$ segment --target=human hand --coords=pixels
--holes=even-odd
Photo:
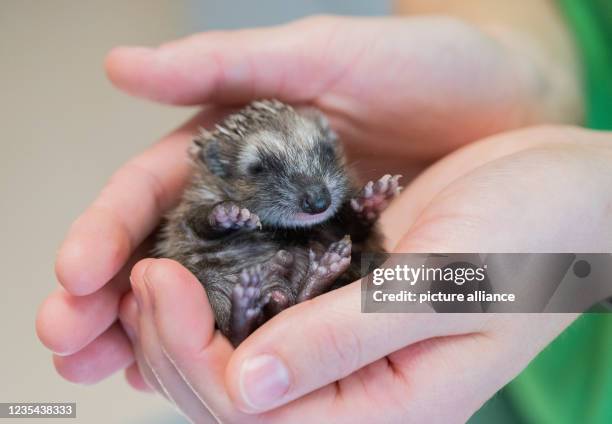
[[[149,237],[165,212],[177,202],[192,170],[185,154],[198,125],[209,125],[219,119],[223,111],[219,109],[207,108],[187,123],[127,163],[114,174],[96,200],[73,224],[58,254],[56,265],[56,273],[61,286],[44,301],[39,310],[36,323],[37,332],[42,342],[54,353],[53,360],[60,374],[72,382],[94,383],[117,371],[130,366],[134,360],[129,342],[117,320],[119,303],[122,295],[129,289],[129,274],[137,261],[150,255],[152,243]],[[135,366],[127,369],[128,380],[138,388],[145,388]]]
[[[184,104],[210,103],[234,104],[260,97],[277,97],[287,101],[312,103],[323,109],[346,142],[351,159],[359,164],[364,176],[379,171],[411,175],[410,170],[476,137],[557,115],[540,106],[523,79],[521,59],[472,26],[450,18],[367,19],[322,17],[306,19],[277,28],[197,35],[153,50],[122,48],[112,51],[107,60],[107,72],[116,85],[131,93],[171,103]],[[127,276],[132,265],[149,251],[148,245],[141,246],[167,210],[173,206],[179,196],[189,170],[184,161],[186,146],[197,125],[208,125],[218,119],[220,112],[210,110],[126,165],[113,178],[95,203],[75,222],[57,257],[56,270],[62,287],[45,301],[38,314],[37,329],[41,340],[56,353],[54,360],[59,372],[71,381],[94,382],[131,363],[133,359],[124,332],[115,323],[119,298],[128,289]],[[127,373],[138,386],[137,374],[132,366]]]
[[[194,422],[207,422],[217,419],[223,422],[464,422],[484,402],[525,367],[532,358],[575,318],[575,314],[361,314],[359,281],[288,309],[251,334],[236,350],[214,328],[214,321],[206,297],[197,280],[179,264],[166,260],[144,260],[135,267],[132,280],[133,291],[122,302],[121,317],[133,340],[140,368],[151,385],[166,395]],[[608,188],[612,183],[612,137],[608,134],[568,128],[549,127],[524,130],[490,138],[463,149],[439,162],[408,187],[384,217],[387,230],[401,231],[394,252],[485,252],[489,251],[544,252],[554,251],[601,252],[612,250],[611,195]]]
[[[323,17],[304,19],[277,27],[225,32],[207,32],[162,45],[158,48],[122,47],[112,50],[107,59],[108,76],[117,87],[131,94],[171,104],[243,104],[257,98],[275,98],[290,103],[310,103],[324,111],[343,140],[351,157],[360,160],[374,156],[387,166],[392,162],[395,166],[431,161],[468,142],[502,131],[543,121],[573,122],[579,118],[579,104],[557,109],[566,99],[555,98],[555,84],[547,76],[562,74],[570,70],[550,70],[522,53],[508,34],[498,37],[464,21],[449,17],[367,18]],[[561,85],[568,91],[574,82],[568,77]],[[550,107],[551,96],[556,99],[555,108]],[[546,90],[541,86],[543,80],[548,80]]]

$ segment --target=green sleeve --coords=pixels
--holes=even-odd
[[[557,0],[568,24],[572,31],[582,58],[587,106],[587,127],[601,129],[612,129],[612,0]]]
[[[469,422],[473,424],[495,422],[504,423],[563,424],[577,423],[586,424],[612,424],[612,313],[590,313],[582,316],[541,353],[532,362],[521,374],[481,408]],[[573,33],[582,57],[587,110],[587,127],[612,130],[612,0],[558,0],[559,5]]]
[[[598,424],[612,423],[612,315],[608,314],[589,313],[582,316],[538,356],[506,389],[506,394],[513,408],[526,423],[548,423],[563,424],[567,423]]]

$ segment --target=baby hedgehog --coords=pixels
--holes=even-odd
[[[375,225],[380,213],[399,191],[398,176],[386,175],[375,182],[369,181],[362,190],[357,190],[347,169],[340,144],[324,117],[318,110],[310,108],[295,109],[274,99],[254,102],[226,119],[212,131],[203,130],[195,140],[190,152],[194,165],[193,179],[177,208],[167,217],[155,252],[160,256],[174,259],[186,266],[199,280],[205,288],[219,328],[235,347],[266,320],[290,306],[361,278],[361,256],[363,252],[382,252],[381,237]]]

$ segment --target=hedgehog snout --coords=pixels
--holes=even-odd
[[[302,211],[309,214],[317,214],[323,212],[328,209],[331,203],[331,195],[325,184],[314,184],[306,187],[305,188],[299,200],[299,205]]]

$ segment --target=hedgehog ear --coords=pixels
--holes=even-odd
[[[217,139],[209,138],[205,140],[201,138],[196,138],[193,143],[190,153],[193,158],[205,165],[212,174],[221,177],[227,176],[227,171],[226,162],[222,159],[220,143]]]
[[[299,109],[300,114],[305,117],[313,121],[317,126],[320,130],[323,135],[328,142],[335,143],[338,139],[338,137],[331,127],[328,120],[324,114],[316,108],[310,107],[304,107]]]
[[[220,142],[215,139],[211,140],[203,147],[201,155],[204,162],[212,174],[221,177],[226,177],[228,174],[227,170],[226,161],[222,158]]]

